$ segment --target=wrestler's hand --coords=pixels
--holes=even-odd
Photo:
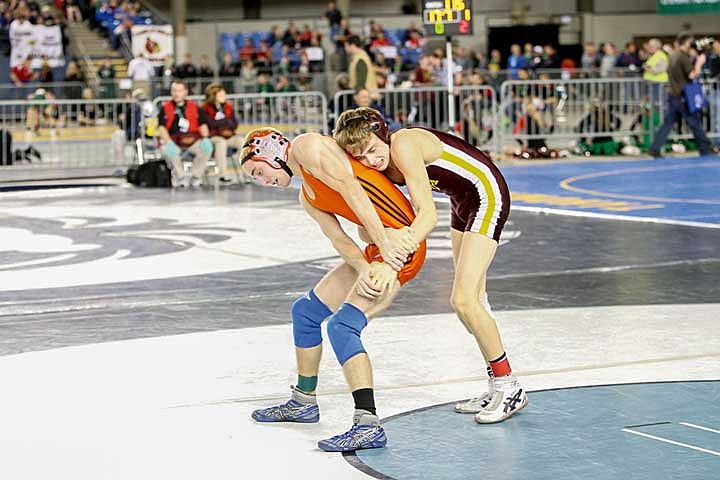
[[[407,255],[412,254],[420,245],[415,236],[414,232],[411,227],[406,226],[399,229],[386,228],[386,235],[392,240],[390,241],[404,249]]]
[[[397,244],[392,235],[388,235],[389,241],[385,247],[378,246],[380,254],[385,262],[396,271],[400,271],[404,265],[407,258],[408,254],[403,247]]]
[[[370,266],[370,277],[376,289],[377,289],[382,293],[384,293],[397,277],[397,273],[385,262],[373,262]]]
[[[378,297],[382,294],[382,290],[377,287],[371,275],[371,265],[368,265],[367,268],[362,269],[359,273],[356,289],[358,294],[361,296],[372,300]],[[393,272],[395,274],[394,269]]]

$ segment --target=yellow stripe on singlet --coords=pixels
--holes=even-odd
[[[461,158],[449,152],[444,150],[440,158],[449,162],[475,175],[481,182],[487,194],[487,207],[482,221],[480,227],[479,234],[488,235],[490,224],[495,208],[496,198],[486,174],[480,169]]]

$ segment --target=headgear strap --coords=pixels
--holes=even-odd
[[[258,161],[263,161],[275,169],[282,169],[292,177],[293,175],[292,171],[287,164],[290,141],[277,131],[269,131],[263,134],[258,134],[251,137],[243,147],[250,147],[248,153],[241,161],[242,164],[249,160]]]
[[[374,115],[374,119],[371,121],[370,126],[371,131],[375,134],[385,143],[389,145],[390,143],[390,137],[388,125],[380,113],[375,111]]]

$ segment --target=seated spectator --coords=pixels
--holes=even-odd
[[[254,46],[250,37],[246,37],[243,45],[241,49],[239,50],[238,55],[240,61],[251,60],[255,60],[256,50]]]
[[[78,22],[82,22],[83,20],[81,12],[76,0],[65,0],[65,5],[66,17],[69,23]]]
[[[509,78],[513,80],[518,80],[518,70],[529,66],[526,63],[525,57],[521,54],[520,45],[518,44],[511,44],[511,53],[507,61],[507,68],[509,72]]]
[[[187,100],[188,90],[183,80],[175,80],[171,86],[171,99],[163,104],[158,117],[158,135],[161,145],[161,150],[172,166],[172,183],[174,187],[200,186],[208,160],[213,151],[213,145],[209,137],[208,120],[207,115],[193,100]],[[181,157],[184,150],[194,154],[191,176],[186,175]]]
[[[269,76],[263,73],[260,73],[257,78],[257,93],[272,93],[276,90],[270,80]]]
[[[209,59],[207,55],[201,55],[200,62],[198,70],[198,76],[202,78],[212,78],[215,74],[209,63]]]
[[[102,63],[97,72],[97,75],[100,81],[99,92],[100,90],[100,97],[105,99],[116,98],[115,77],[115,70],[109,58],[105,58]]]
[[[280,31],[280,27],[277,25],[273,25],[270,32],[266,38],[266,41],[269,46],[274,46],[277,42],[282,40],[282,36]]]
[[[539,68],[550,69],[555,69],[560,68],[560,59],[555,48],[552,44],[546,44],[543,48],[543,56],[542,61]]]
[[[493,49],[490,53],[490,58],[488,62],[488,71],[498,73],[502,68],[502,61],[501,52],[497,49]]]
[[[371,42],[370,46],[371,50],[374,50],[383,47],[392,46],[391,42],[386,37],[384,31],[380,30],[377,34],[376,38]]]
[[[64,80],[67,82],[76,82],[80,83],[84,82],[84,76],[79,67],[76,61],[72,60],[67,64]],[[67,88],[67,92],[68,98],[77,99],[81,97],[82,91],[82,86],[71,86]]]
[[[376,100],[373,97],[367,89],[358,90],[353,97],[352,109],[360,107],[369,107],[378,111],[388,124],[390,131],[394,131],[401,127],[401,125],[394,121],[393,118],[389,117],[385,111],[384,107]]]
[[[593,134],[610,132],[614,132],[620,129],[622,122],[617,116],[613,114],[604,102],[599,98],[593,98],[590,110],[580,121],[574,130],[579,133],[589,133]],[[580,141],[581,143],[580,148],[588,150],[595,154],[600,153],[591,151],[594,150],[601,150],[610,154],[617,154],[619,150],[619,144],[613,140],[612,134],[597,136],[581,137]],[[594,144],[595,148],[591,148]]]
[[[54,80],[54,76],[51,68],[46,58],[42,64],[38,79],[42,83],[52,83]]]
[[[257,72],[264,73],[271,75],[273,71],[273,63],[271,57],[266,57],[260,60],[256,60],[255,65],[257,68]]]
[[[12,82],[17,86],[21,86],[24,84],[29,83],[36,80],[38,77],[37,73],[32,70],[31,65],[32,60],[28,57],[21,63],[15,66],[11,70],[10,77]]]
[[[290,82],[288,77],[285,75],[279,75],[275,88],[275,92],[298,92],[298,87],[294,83]]]
[[[305,24],[303,27],[303,31],[299,35],[298,39],[301,47],[309,47],[313,36],[313,33],[309,25]]]
[[[43,103],[30,105],[27,110],[26,117],[26,127],[31,134],[37,133],[41,126],[47,126],[50,130],[51,136],[56,134],[55,128],[64,123],[64,117],[60,115],[59,109],[55,103]],[[55,96],[50,92],[38,87],[38,89],[28,95],[28,100],[36,101],[54,100]]]
[[[417,27],[415,22],[410,22],[407,29],[403,32],[402,41],[405,45],[412,37],[413,39],[413,34],[416,34],[415,37],[422,37],[422,33]],[[414,48],[419,48],[418,46]]]
[[[255,59],[259,62],[267,58],[271,60],[272,58],[272,52],[269,46],[267,41],[261,40],[259,48],[255,52]]]
[[[237,64],[233,60],[231,53],[225,52],[223,55],[222,62],[219,71],[219,77],[234,77],[239,75],[239,68]]]
[[[253,87],[258,78],[258,69],[256,69],[252,61],[248,60],[243,62],[242,66],[240,70],[240,82],[244,93],[249,93],[253,91]]]
[[[107,123],[104,115],[104,111],[101,104],[90,102],[83,102],[80,106],[78,113],[78,123],[82,126],[90,126],[103,125]],[[84,88],[82,92],[82,100],[91,100],[95,99],[92,88]]]
[[[205,93],[205,100],[201,107],[207,113],[210,138],[214,147],[214,157],[218,170],[218,180],[222,185],[232,182],[227,173],[227,156],[228,148],[234,148],[239,151],[243,145],[244,136],[236,133],[238,122],[232,103],[227,101],[226,92],[222,86],[214,83],[208,86]]]
[[[422,48],[423,44],[423,39],[418,31],[410,31],[408,38],[404,42],[405,48],[412,49],[417,49]]]
[[[298,45],[299,33],[293,21],[288,22],[288,27],[285,31],[282,38],[282,43],[287,46],[294,48]]]
[[[198,77],[198,70],[196,66],[192,63],[192,55],[189,53],[185,53],[184,60],[182,64],[176,66],[173,73],[175,78],[184,79],[194,78]]]

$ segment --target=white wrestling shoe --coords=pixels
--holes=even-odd
[[[481,396],[461,402],[455,404],[455,411],[458,413],[475,414],[485,409],[490,402],[495,390],[494,376],[490,367],[487,367],[488,379],[488,391],[482,394]]]
[[[515,377],[511,375],[506,376],[494,379],[495,390],[487,406],[475,414],[475,422],[482,424],[488,424],[501,422],[518,412],[528,404],[528,398],[526,393]]]

